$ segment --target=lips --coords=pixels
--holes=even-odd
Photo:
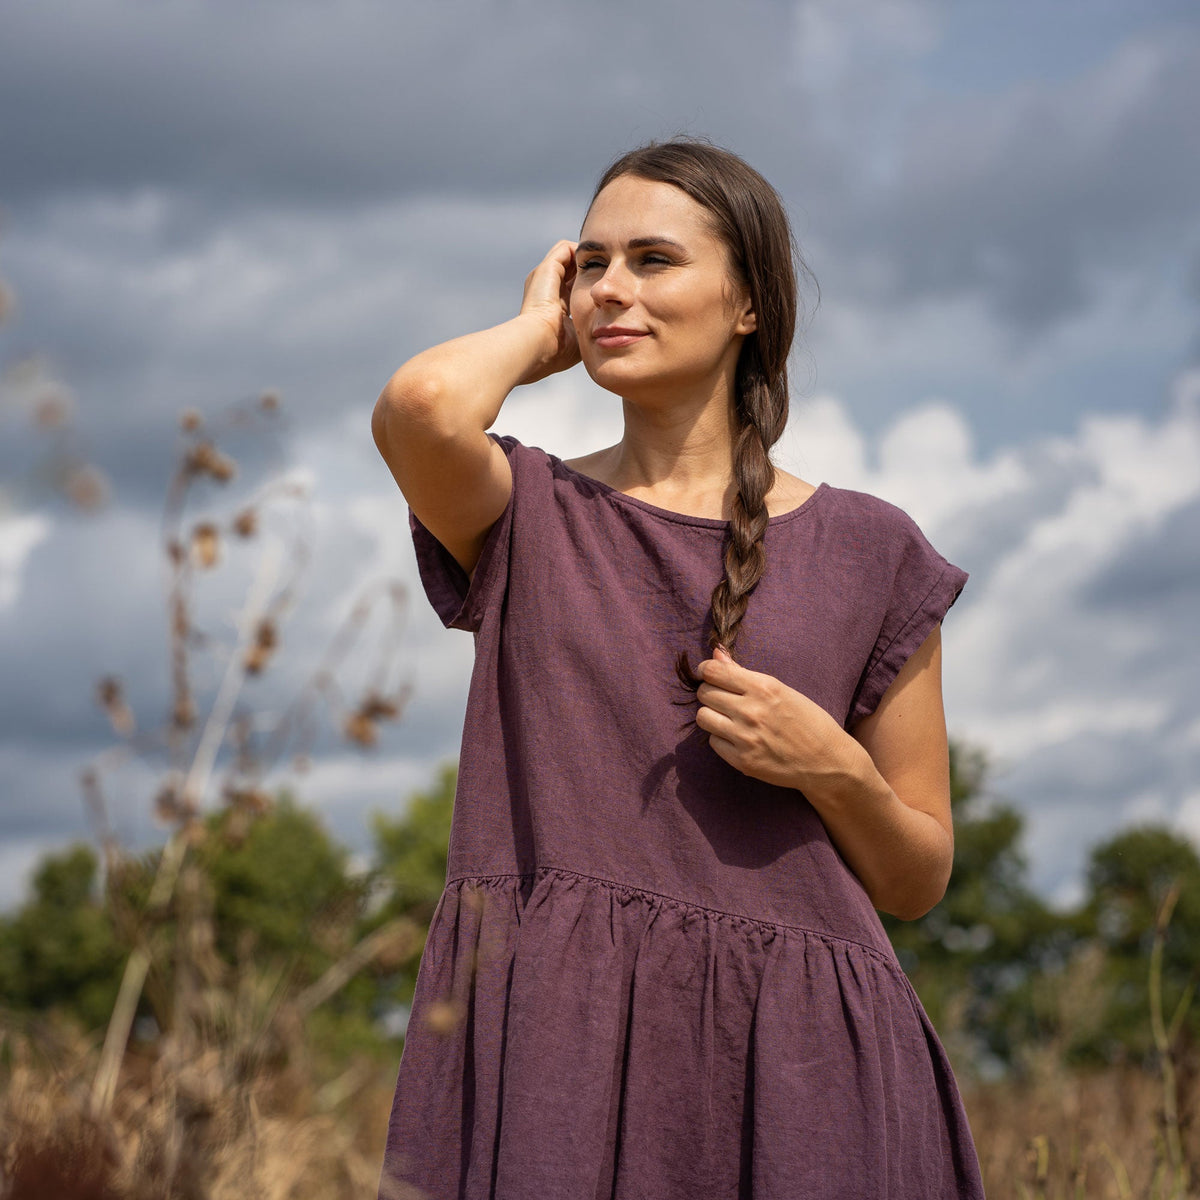
[[[624,327],[612,326],[598,327],[591,336],[596,345],[607,348],[615,348],[632,344],[649,335],[646,331]]]

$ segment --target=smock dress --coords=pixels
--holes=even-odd
[[[866,895],[802,793],[743,776],[709,748],[673,670],[678,651],[705,659],[709,599],[721,570],[727,523],[664,511],[580,474],[544,452],[501,437],[514,476],[510,503],[488,537],[472,580],[413,517],[417,563],[428,598],[445,624],[474,633],[475,647],[445,885],[423,953],[389,1127],[380,1196],[464,1200],[960,1200],[983,1196],[973,1143],[949,1064]],[[822,484],[802,506],[771,519],[765,537],[766,567],[739,633],[738,661],[807,694],[848,728],[873,711],[895,675],[953,604],[967,576],[938,555],[903,511],[870,496]]]

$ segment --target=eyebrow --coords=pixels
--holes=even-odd
[[[670,237],[656,235],[632,239],[627,243],[628,249],[639,249],[663,246],[669,246],[681,252],[685,251],[685,247]],[[576,253],[588,253],[602,251],[606,248],[603,244],[595,241],[584,241],[577,244]]]

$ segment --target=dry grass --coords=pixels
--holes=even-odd
[[[395,1068],[364,1061],[323,1082],[300,1041],[285,1046],[276,1032],[266,1045],[198,1046],[184,1056],[168,1042],[127,1054],[113,1103],[107,1112],[98,1112],[89,1097],[98,1055],[94,1045],[69,1036],[48,1041],[44,1030],[35,1038],[10,1033],[5,1044],[6,1067],[0,1106],[0,1196],[10,1200],[220,1200],[251,1196],[265,1200],[353,1200],[375,1196]],[[295,1023],[288,1037],[303,1038],[303,1024]]]
[[[113,1105],[107,1115],[96,1116],[88,1098],[98,1055],[95,1043],[47,1030],[6,1037],[0,1097],[0,1196],[7,1200],[214,1200],[250,1196],[267,1200],[368,1200],[376,1194],[395,1066],[362,1060],[335,1074],[316,1063],[304,1041],[304,1023],[284,1009],[256,1037],[220,1045],[199,1045],[182,1058],[167,1045],[139,1046],[126,1057]],[[1151,1071],[1125,1066],[1086,1074],[1047,1068],[1036,1078],[971,1087],[965,1094],[990,1200],[1180,1200],[1198,1194],[1171,1175],[1164,1135],[1163,1078]],[[1200,1161],[1200,1075],[1193,1060],[1184,1059],[1179,1107],[1184,1118],[1183,1147],[1188,1162]]]
[[[1129,1067],[1074,1074],[1061,1069],[1035,1080],[980,1086],[967,1091],[966,1099],[989,1200],[1155,1200],[1189,1197],[1198,1194],[1173,1173],[1165,1142],[1163,1123],[1164,1099],[1162,1080],[1150,1071]],[[1193,1070],[1180,1098],[1182,1111],[1200,1114],[1200,1081]],[[1200,1127],[1194,1123],[1185,1133],[1185,1154],[1192,1163],[1200,1162]]]

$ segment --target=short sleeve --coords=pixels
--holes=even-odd
[[[507,586],[515,497],[518,486],[519,457],[515,452],[519,445],[514,438],[491,435],[505,451],[513,471],[513,489],[504,512],[489,531],[473,575],[469,577],[453,557],[421,523],[410,508],[409,516],[419,576],[429,602],[445,626],[472,632],[478,631],[487,612],[502,602]]]
[[[943,619],[960,594],[968,578],[966,573],[946,560],[935,550],[912,520],[899,509],[894,509],[896,527],[889,539],[890,592],[887,597],[880,632],[855,694],[848,722],[848,727],[874,712],[887,690],[909,658],[915,653]]]

